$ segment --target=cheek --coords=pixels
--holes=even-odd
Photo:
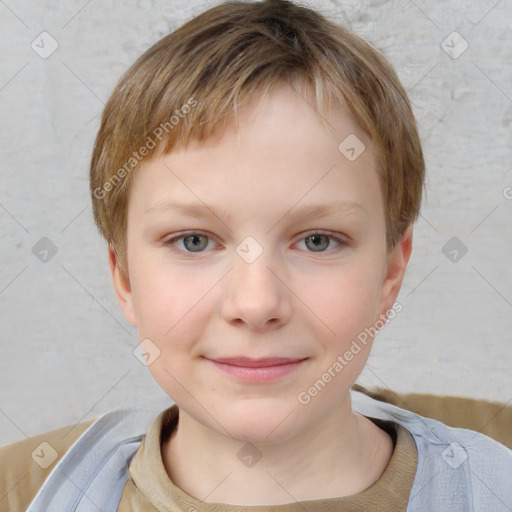
[[[324,276],[317,275],[313,278],[305,278],[301,290],[311,290],[310,294],[303,300],[318,317],[335,333],[336,337],[346,340],[351,336],[357,335],[359,331],[372,324],[377,313],[380,288],[380,281],[378,273],[362,265],[351,265],[337,272],[333,270]]]
[[[136,313],[138,318],[139,340],[150,339],[157,347],[159,354],[147,368],[163,390],[177,402],[186,401],[187,393],[182,385],[191,381],[194,370],[191,357],[197,348],[197,342],[201,339],[204,323],[200,318],[206,315],[204,310],[206,301],[200,299],[207,291],[205,283],[198,279],[193,280],[181,273],[174,272],[170,274],[165,268],[153,266],[152,271],[148,265],[145,271],[139,272],[132,287],[134,293]]]
[[[177,353],[190,347],[201,335],[201,329],[207,316],[208,295],[218,278],[212,273],[205,274],[192,268],[179,271],[164,263],[141,259],[133,264],[138,270],[132,281],[132,287],[135,309],[139,324],[139,335],[141,340],[147,338],[154,340],[164,354],[171,351]]]

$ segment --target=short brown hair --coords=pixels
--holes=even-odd
[[[305,96],[309,92],[314,94],[314,108],[324,115],[334,106],[347,104],[359,125],[370,137],[378,150],[381,185],[386,209],[387,249],[394,247],[406,228],[419,214],[424,182],[424,160],[414,117],[406,93],[393,69],[380,53],[359,37],[314,11],[285,0],[265,0],[260,2],[228,1],[203,12],[160,40],[140,57],[120,79],[104,109],[92,156],[90,171],[90,186],[95,221],[101,233],[116,251],[121,269],[127,269],[126,252],[127,209],[132,173],[144,156],[150,158],[157,149],[167,153],[179,145],[186,147],[190,140],[204,141],[236,114],[243,101],[260,92],[267,92],[276,85],[285,81]]]

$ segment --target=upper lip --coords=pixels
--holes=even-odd
[[[307,358],[295,358],[279,357],[265,358],[255,359],[244,357],[233,357],[231,358],[213,358],[210,360],[217,362],[236,366],[251,367],[261,367],[274,366],[278,365],[296,363]]]

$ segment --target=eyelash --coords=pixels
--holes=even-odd
[[[199,232],[189,232],[175,235],[163,241],[163,245],[169,247],[170,249],[188,257],[195,257],[195,255],[200,255],[206,252],[205,250],[194,253],[194,252],[180,250],[174,247],[174,243],[178,241],[195,235],[199,235],[207,238],[213,242],[212,238],[207,234]],[[340,244],[338,247],[331,250],[314,252],[316,251],[306,251],[312,254],[329,254],[345,246],[349,245],[345,239],[338,237],[329,232],[317,231],[312,231],[302,237],[299,242],[316,235],[324,235]]]

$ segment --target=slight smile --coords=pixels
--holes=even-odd
[[[241,381],[252,383],[272,381],[283,377],[295,371],[304,362],[309,358],[281,358],[283,357],[272,358],[254,359],[242,357],[236,357],[234,358],[218,358],[214,359],[204,358],[214,364],[217,368]]]

